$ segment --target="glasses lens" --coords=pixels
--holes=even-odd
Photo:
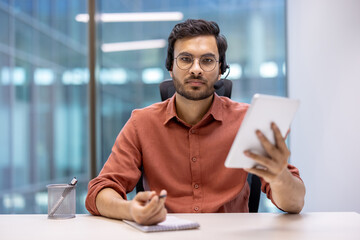
[[[200,58],[200,67],[205,71],[211,71],[215,68],[216,64],[216,59],[212,56],[204,56]]]
[[[187,70],[188,69],[192,66],[193,60],[194,59],[190,56],[186,55],[180,55],[176,58],[176,62],[179,68],[183,70]]]

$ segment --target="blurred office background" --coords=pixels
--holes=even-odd
[[[45,213],[47,209],[47,198],[46,185],[52,183],[67,183],[75,176],[79,179],[78,194],[78,210],[85,211],[82,203],[88,178],[89,155],[88,150],[88,97],[86,85],[88,81],[87,58],[87,29],[85,25],[74,20],[77,13],[87,12],[87,1],[9,0],[0,0],[0,7],[0,160],[0,213]]]
[[[0,0],[0,208],[0,213],[47,213],[47,198],[46,185],[52,183],[68,183],[75,175],[79,180],[77,191],[77,213],[86,212],[84,204],[90,172],[89,95],[88,5],[92,1],[81,0]],[[170,77],[164,65],[166,54],[166,40],[174,24],[189,18],[202,18],[218,22],[229,43],[227,58],[231,71],[228,78],[234,83],[232,96],[234,100],[249,102],[255,92],[285,96],[287,93],[285,71],[286,44],[285,39],[285,0],[243,0],[169,1],[165,0],[99,0],[94,2],[97,16],[96,27],[96,127],[96,174],[100,171],[110,152],[115,139],[133,109],[147,106],[160,100],[158,86],[160,82]],[[142,15],[135,16],[134,21],[123,13],[151,13],[152,21],[141,20]],[[260,208],[264,211],[272,211],[272,205],[265,200]],[[120,14],[120,21],[106,14]],[[158,18],[160,13],[168,13],[162,20]],[[130,46],[139,40],[141,45]]]
[[[355,10],[360,5],[353,0],[348,0],[340,9],[339,1],[333,0],[328,4],[321,0],[316,5],[312,1],[258,0],[181,0],[177,1],[163,0],[95,0],[96,18],[95,37],[89,40],[88,9],[93,0],[0,0],[0,213],[47,213],[47,198],[46,185],[52,183],[67,183],[75,176],[80,180],[77,187],[77,213],[87,213],[84,204],[88,182],[93,172],[98,173],[109,155],[115,139],[133,109],[147,106],[160,100],[158,86],[161,81],[170,77],[164,65],[166,54],[166,40],[174,24],[189,18],[202,18],[218,22],[223,34],[227,37],[229,45],[227,60],[231,68],[229,79],[233,80],[232,100],[249,102],[253,94],[257,92],[282,96],[288,96],[288,84],[290,96],[299,98],[303,103],[292,131],[290,145],[294,151],[291,159],[300,168],[308,187],[309,210],[321,209],[321,200],[311,206],[312,194],[321,199],[320,181],[315,183],[317,174],[310,163],[316,151],[320,163],[323,158],[316,145],[323,140],[324,135],[316,135],[316,128],[305,134],[303,122],[311,126],[314,115],[320,114],[310,100],[318,98],[316,88],[310,98],[306,97],[312,86],[326,89],[331,83],[336,66],[332,65],[327,71],[326,79],[305,73],[316,71],[317,61],[310,66],[308,57],[305,53],[312,53],[311,58],[325,63],[336,57],[325,54],[330,47],[303,36],[314,35],[323,28],[331,28],[327,23],[333,12],[341,19],[353,16],[356,23]],[[89,101],[95,96],[89,93],[90,76],[88,66],[89,61],[96,62],[95,86],[96,90],[96,156],[91,156],[89,121],[92,117]],[[268,212],[277,211],[271,203],[262,196],[260,211]],[[137,15],[133,21],[127,13],[151,13],[152,21],[140,20],[144,15]],[[89,41],[97,43],[93,50],[96,54],[96,59],[89,59]],[[289,79],[286,74],[287,55],[289,57],[292,74]],[[343,24],[355,24],[349,20],[338,23],[332,22],[338,31]],[[359,38],[359,29],[349,29],[345,34],[355,33],[355,40]],[[317,59],[316,50],[324,46],[323,58]],[[287,4],[290,23],[297,28],[287,27],[286,14]],[[290,53],[287,53],[286,28],[289,33]],[[331,201],[324,210],[337,210]],[[313,9],[314,4],[316,9],[310,12],[313,22],[307,21],[309,9]],[[160,21],[158,12],[170,14]],[[359,177],[353,176],[351,182],[360,183]],[[322,124],[327,115],[321,115],[318,124]],[[335,36],[327,32],[321,40]],[[321,13],[324,20],[320,23],[316,20]],[[322,174],[322,181],[332,176]],[[350,195],[356,202],[360,195]],[[353,86],[350,78],[346,86]],[[321,87],[313,83],[320,80]],[[341,40],[332,46],[341,45]],[[326,5],[330,13],[322,8]],[[354,10],[347,15],[349,8]],[[315,138],[306,138],[310,134]],[[92,165],[90,159],[96,159]],[[351,203],[349,209],[355,209]]]

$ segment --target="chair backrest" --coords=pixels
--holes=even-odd
[[[250,193],[248,206],[249,208],[249,212],[258,212],[258,206],[259,208],[261,182],[258,176],[249,173],[247,180],[250,187]],[[232,84],[232,80],[222,79],[215,85],[215,92],[220,96],[225,96],[231,99]],[[162,82],[159,86],[160,90],[161,100],[163,101],[173,96],[175,92],[175,88],[172,80],[169,79]],[[136,192],[144,191],[143,182],[143,173],[142,174],[136,186]],[[142,173],[144,169],[141,169]]]
[[[249,173],[248,176],[247,180],[250,187],[250,193],[248,206],[249,208],[249,212],[252,213],[257,213],[258,211],[260,199],[261,191],[261,183],[260,178],[256,175]]]

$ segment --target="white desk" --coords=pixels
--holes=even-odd
[[[64,220],[48,220],[46,215],[0,215],[0,239],[5,240],[29,239],[38,240],[48,239],[53,240],[57,239],[66,240],[74,239],[77,240],[93,240],[148,239],[163,239],[170,240],[183,239],[187,240],[194,239],[208,240],[213,239],[221,240],[234,239],[299,239],[303,240],[314,239],[331,239],[342,240],[349,239],[360,240],[360,214],[352,212],[336,213],[309,213],[297,215],[263,213],[253,214],[244,213],[224,214],[175,214],[179,217],[194,220],[200,223],[201,227],[197,230],[191,230],[151,233],[144,233],[137,230],[119,220],[115,220],[87,215],[77,215],[76,218]]]

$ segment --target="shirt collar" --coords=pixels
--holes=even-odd
[[[167,104],[166,115],[165,122],[164,120],[164,125],[166,125],[171,119],[175,117],[175,118],[177,117],[175,105],[175,93],[169,100]]]
[[[203,119],[206,119],[210,114],[215,120],[219,121],[223,121],[223,115],[222,110],[223,112],[222,103],[222,99],[215,92],[212,104],[208,112],[204,115]],[[175,93],[169,100],[167,106],[166,113],[166,117],[164,123],[165,126],[170,120],[174,118],[178,118],[176,111],[175,102],[175,95],[176,97]]]

